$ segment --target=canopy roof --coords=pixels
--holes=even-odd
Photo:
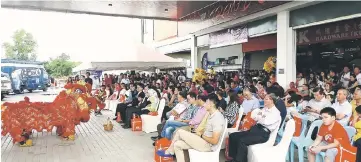
[[[172,58],[158,52],[154,49],[146,46],[142,44],[138,44],[133,47],[131,51],[126,51],[126,53],[120,54],[106,54],[98,55],[96,60],[92,61],[84,62],[78,66],[73,69],[73,72],[77,72],[83,70],[102,70],[106,71],[111,70],[137,70],[150,71],[148,70],[154,71],[156,68],[161,69],[171,68],[178,67],[185,67],[186,63],[181,60]]]
[[[51,11],[57,12],[72,13],[86,14],[99,15],[110,16],[125,17],[138,18],[149,19],[172,20],[178,20],[178,19],[194,12],[208,5],[215,3],[215,1],[172,1],[150,0],[152,1],[144,0],[137,1],[123,0],[92,1],[61,0],[55,0],[51,1],[41,0],[36,1],[32,0],[1,0],[1,8],[23,9],[28,10]]]

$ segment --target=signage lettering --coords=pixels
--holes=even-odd
[[[217,17],[226,17],[230,14],[232,14],[238,11],[242,11],[243,12],[247,11],[250,7],[251,3],[251,1],[233,1],[233,2],[219,5],[219,3],[213,4],[218,6],[211,10],[205,11],[203,12],[205,13],[200,14],[201,11],[197,11],[189,15],[179,19],[182,21],[188,21],[194,19],[202,18],[202,20],[207,19],[209,19]],[[199,15],[202,15],[205,14],[205,15],[203,18]],[[263,2],[258,2],[259,4],[263,4]]]
[[[218,1],[211,5],[196,11],[188,15],[179,18],[178,25],[179,33],[180,35],[185,34],[192,33],[218,24],[236,19],[240,17],[255,13],[277,6],[287,3],[289,1],[267,1],[261,0],[257,1],[243,0],[238,1],[232,0],[234,1]]]
[[[299,39],[300,43],[306,43],[310,42],[306,35],[308,32],[308,30],[303,31],[305,32],[300,32],[299,35]]]
[[[257,1],[259,2],[250,1],[242,0],[240,1],[234,1],[230,2],[224,1],[219,1],[211,6],[205,8],[192,13],[188,15],[181,18],[180,17],[180,21],[189,21],[197,19],[201,19],[197,21],[200,21],[217,17],[227,17],[238,12],[246,12],[250,9],[255,8],[261,8],[256,6],[259,5],[263,5],[266,3],[262,0]],[[277,5],[286,3],[287,2],[283,2],[281,3],[277,3]],[[271,5],[272,7],[277,6],[275,5]],[[266,2],[271,4],[273,2]],[[199,16],[202,15],[205,14],[205,16]]]
[[[242,26],[242,27],[235,28],[233,29],[229,29],[225,31],[222,31],[210,34],[210,44],[211,48],[225,46],[233,44],[248,42],[248,31],[246,27]]]
[[[297,44],[300,45],[304,44],[317,43],[331,41],[350,39],[354,39],[361,38],[361,18],[356,18],[358,19],[347,20],[339,22],[337,22],[329,24],[321,25],[299,30],[297,36],[298,36],[297,41],[298,39]]]

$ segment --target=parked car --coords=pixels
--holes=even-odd
[[[6,97],[4,96],[7,95],[12,92],[11,82],[10,77],[8,74],[2,72],[1,75],[1,100]]]

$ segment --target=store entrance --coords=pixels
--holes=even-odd
[[[311,71],[316,72],[334,70],[337,72],[341,72],[344,66],[348,66],[349,68],[353,69],[354,66],[361,66],[361,39],[350,39],[352,40],[333,41],[335,42],[321,43],[298,46],[297,49],[297,72],[307,73]]]

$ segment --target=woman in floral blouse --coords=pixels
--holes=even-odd
[[[228,122],[228,126],[226,127],[230,128],[232,127],[236,120],[236,117],[239,110],[240,106],[239,98],[236,93],[232,92],[230,92],[228,93],[230,100],[227,107],[225,112],[223,112],[223,116],[224,115]]]

